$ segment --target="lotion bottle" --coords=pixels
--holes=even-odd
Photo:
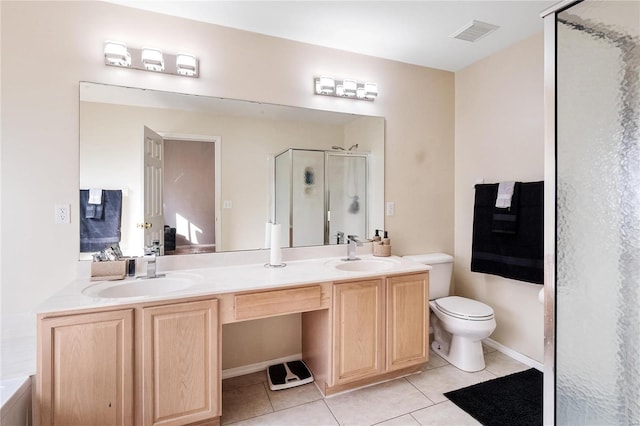
[[[382,239],[383,245],[390,245],[390,238],[388,238],[388,232],[386,231],[384,231],[384,237]]]

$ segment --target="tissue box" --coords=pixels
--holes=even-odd
[[[126,260],[121,260],[117,261],[91,262],[91,281],[116,280],[124,279],[126,272]]]

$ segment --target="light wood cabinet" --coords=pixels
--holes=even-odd
[[[165,302],[161,305],[139,304],[127,309],[46,317],[39,317],[39,335],[38,370],[34,403],[34,425],[99,425],[104,426],[218,424],[221,413],[221,378],[220,329],[218,300],[208,299],[181,303]]]
[[[342,384],[379,374],[384,370],[384,287],[381,279],[335,284],[333,305],[334,311],[334,384]]]
[[[411,275],[387,278],[387,370],[396,370],[422,363],[427,361],[428,318],[428,283],[425,275]]]
[[[303,343],[303,357],[314,373],[316,382],[325,395],[331,394],[407,374],[418,369],[420,365],[428,360],[428,274],[421,273],[335,283],[333,287],[333,300],[331,312],[307,312],[302,315]]]
[[[184,300],[138,303],[92,311],[42,314],[38,318],[38,367],[34,402],[34,425],[143,425],[148,426],[219,425],[221,414],[221,324],[302,311],[302,356],[313,372],[317,384],[326,395],[408,374],[428,360],[428,273],[413,273],[332,283],[326,282],[264,292],[230,293]]]
[[[300,288],[257,292],[235,295],[234,300],[234,319],[239,320],[245,320],[261,318],[292,313],[316,310],[320,308],[322,303],[322,289],[321,285],[313,285]]]
[[[183,425],[213,419],[221,415],[221,385],[220,370],[218,304],[217,300],[200,301],[143,308],[141,381],[142,385],[143,411],[142,416],[144,425]]]
[[[36,385],[36,398],[39,409],[35,410],[35,424],[46,425],[133,425],[134,408],[133,385],[133,309],[106,312],[72,315],[43,319],[39,324],[40,346],[38,361],[39,376]]]

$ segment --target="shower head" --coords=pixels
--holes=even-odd
[[[333,145],[335,146],[330,147],[335,150],[340,150],[344,151],[344,148],[339,146]]]

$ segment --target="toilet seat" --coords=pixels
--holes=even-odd
[[[444,314],[459,319],[471,321],[486,321],[494,318],[494,313],[492,308],[478,301],[457,296],[450,296],[435,300],[435,305],[438,310]]]

